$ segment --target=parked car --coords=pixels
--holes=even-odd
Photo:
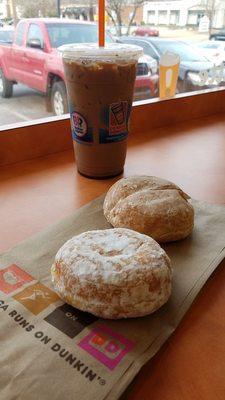
[[[158,96],[158,79],[159,81],[157,62],[148,55],[144,55],[139,58],[137,68],[137,75],[135,85],[134,100],[142,100]],[[139,78],[142,77],[142,79]]]
[[[112,26],[109,28],[111,35],[116,36],[120,35],[119,34],[119,26]],[[125,35],[127,34],[127,30],[129,28],[125,25],[120,25],[120,26],[121,35]]]
[[[158,72],[158,66],[157,61],[150,56],[145,54],[139,58],[139,63],[141,63],[141,62],[147,65],[148,66],[148,70],[151,75],[157,74]]]
[[[214,64],[206,58],[200,54],[194,47],[184,42],[180,41],[156,38],[146,38],[122,37],[121,41],[125,43],[131,43],[141,46],[146,54],[150,56],[159,62],[160,56],[167,51],[175,53],[179,55],[181,62],[180,61],[179,75],[177,87],[177,91],[181,93],[186,92],[198,90],[209,86],[200,87],[196,82],[200,81],[199,80],[199,71],[209,71],[213,68]]]
[[[0,45],[0,89],[2,97],[11,97],[13,94],[13,85],[17,83],[22,83],[41,92],[46,94],[48,111],[53,111],[57,116],[68,112],[68,108],[64,74],[62,59],[61,55],[57,49],[61,45],[70,43],[97,42],[98,38],[98,29],[95,23],[72,20],[49,18],[25,19],[19,22],[16,29],[12,45]],[[151,73],[147,62],[142,59],[138,64],[136,81],[135,82],[135,100],[141,99],[153,96],[157,87],[158,75]],[[106,36],[107,42],[112,42],[113,38]]]
[[[9,26],[5,26],[0,28],[0,44],[4,44],[4,43],[8,44],[13,42],[13,37],[14,31],[13,27]]]
[[[159,36],[159,32],[158,29],[151,27],[140,26],[135,29],[132,34],[135,36],[141,36],[150,37]]]
[[[212,40],[223,40],[224,42],[225,38],[225,30],[222,30],[216,33],[211,34],[209,39]]]
[[[211,61],[216,65],[220,65],[221,63],[225,63],[225,41],[220,41],[212,40],[210,41],[203,41],[195,44],[195,45],[201,52],[201,54]]]

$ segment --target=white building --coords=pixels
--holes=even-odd
[[[4,19],[7,18],[7,0],[0,0],[0,19]]]
[[[166,1],[160,0],[162,1],[150,1],[145,4],[143,8],[143,19],[146,24],[157,25],[167,25],[184,27],[187,26],[193,27],[197,27],[201,18],[210,10],[212,2],[209,0],[178,0]],[[215,12],[213,20],[213,28],[223,28],[225,25],[225,0],[215,0]]]

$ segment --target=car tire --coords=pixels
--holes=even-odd
[[[52,109],[55,115],[60,116],[64,114],[68,113],[68,105],[66,89],[65,85],[63,81],[55,81],[53,84],[51,92],[51,103]]]
[[[13,91],[13,83],[6,78],[1,68],[0,70],[0,94],[2,98],[8,98],[12,97]]]

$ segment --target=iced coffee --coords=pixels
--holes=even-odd
[[[79,172],[90,177],[101,178],[120,174],[123,170],[126,155],[128,128],[129,120],[132,104],[134,84],[136,76],[136,66],[139,57],[142,53],[142,49],[137,46],[117,44],[112,43],[101,49],[95,44],[72,45],[64,46],[60,49],[63,53],[63,58],[71,119],[72,132],[76,161]]]

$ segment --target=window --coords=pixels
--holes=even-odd
[[[167,51],[175,53],[179,55],[180,57],[181,62],[204,63],[205,63],[206,68],[207,70],[207,65],[208,61],[205,57],[199,54],[198,51],[193,48],[188,44],[184,42],[180,41],[175,42],[166,40],[165,41],[161,40],[155,44],[153,41],[153,45],[159,52],[161,54],[165,53]]]
[[[146,43],[143,41],[139,41],[138,45],[143,48],[144,54],[148,55],[153,58],[156,59],[160,58],[159,57],[157,53],[152,47],[150,43]]]
[[[67,44],[73,43],[77,43],[98,42],[98,32],[97,25],[79,24],[66,23],[68,24],[59,23],[55,24],[53,23],[46,24],[52,48],[53,47],[56,48],[62,45]],[[113,40],[107,33],[106,38],[106,42],[112,42]]]
[[[222,48],[221,44],[218,44],[212,41],[211,43],[203,43],[202,46],[199,46],[207,49],[218,49],[220,47]]]
[[[149,25],[150,24],[155,24],[155,15],[156,17],[155,11],[151,10],[149,10],[147,16]]]
[[[164,11],[159,11],[158,14],[158,24],[161,25],[166,25],[167,23],[167,15],[168,15],[167,11],[162,10]]]
[[[21,22],[18,27],[17,29],[17,33],[15,39],[15,44],[19,45],[18,46],[22,45],[23,41],[24,34],[25,28],[25,23]]]
[[[174,10],[170,12],[170,19],[169,21],[170,25],[179,25],[180,13],[180,11],[176,10]]]
[[[11,43],[13,39],[13,31],[12,29],[8,29],[6,30],[0,30],[0,43]]]
[[[143,12],[139,10],[136,14],[127,37],[128,21],[131,15],[132,7],[124,5],[121,24],[121,37],[118,36],[120,29],[116,28],[108,16],[106,26],[106,42],[117,41],[141,46],[145,55],[139,59],[134,94],[134,101],[157,98],[159,94],[159,59],[164,52],[168,51],[178,54],[180,58],[179,75],[177,87],[177,93],[182,94],[225,87],[225,54],[224,41],[218,42],[218,38],[225,39],[224,20],[216,1],[213,22],[213,30],[211,36],[207,22],[209,4],[205,5],[201,2],[191,5],[186,1],[146,1],[143,5]],[[61,19],[53,18],[39,18],[38,14],[33,20],[22,19],[26,16],[21,7],[20,21],[16,30],[16,35],[14,26],[8,24],[0,29],[0,126],[17,122],[22,122],[64,114],[68,111],[65,83],[65,75],[60,53],[54,50],[62,45],[71,43],[98,42],[98,24],[85,20],[89,18],[88,6],[83,5],[82,8],[74,3],[73,9],[80,12],[78,21],[71,19],[73,15],[69,13]],[[15,42],[16,46],[10,46],[12,35],[16,37]],[[41,51],[38,41],[45,47],[45,52]],[[29,42],[33,38],[32,49],[30,51]],[[115,20],[117,14],[111,14]],[[94,17],[98,14],[95,8]],[[220,70],[224,64],[224,72]]]
[[[27,38],[27,46],[29,42],[29,41],[35,39],[41,40],[40,41],[42,49],[44,46],[44,41],[42,33],[39,26],[36,24],[31,24],[29,27]]]
[[[202,16],[203,18],[204,14],[202,11],[193,10],[189,10],[188,12],[188,16],[187,25],[191,25],[195,26],[198,25],[201,18]]]

